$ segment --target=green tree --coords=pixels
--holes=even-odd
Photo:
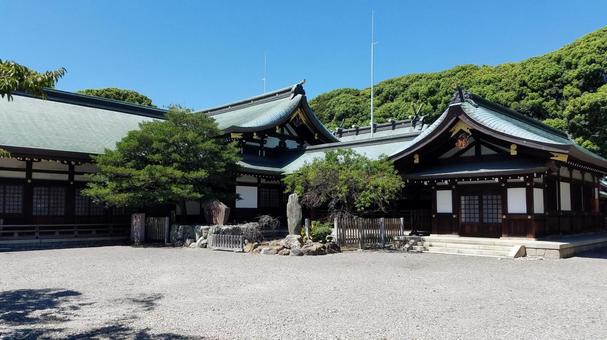
[[[380,123],[392,118],[405,119],[413,114],[412,104],[422,105],[421,113],[427,116],[429,122],[438,117],[447,106],[456,86],[461,86],[490,100],[511,108],[531,117],[544,121],[552,126],[567,127],[566,131],[577,141],[582,141],[582,145],[607,157],[607,144],[601,142],[596,135],[602,135],[602,124],[596,125],[591,124],[584,128],[574,121],[570,124],[562,124],[572,113],[571,105],[579,106],[578,98],[595,93],[607,83],[607,28],[602,28],[556,51],[515,63],[510,63],[493,66],[461,65],[441,72],[408,75],[380,82],[375,88],[375,120]],[[334,128],[344,122],[343,127],[369,125],[370,89],[338,89],[318,96],[309,102],[311,106],[327,126]],[[576,115],[580,123],[600,121],[603,117],[601,111],[584,110],[582,114]],[[588,98],[581,100],[587,102]]]
[[[579,97],[569,101],[564,113],[567,122],[569,122],[568,127],[569,131],[576,137],[576,142],[582,146],[590,150],[595,151],[607,150],[607,85],[603,85],[595,93],[586,93]]]
[[[214,120],[201,113],[195,113],[179,108],[171,108],[165,117],[168,119],[141,123],[140,129],[132,131],[118,143],[115,148],[95,157],[98,172],[89,176],[91,179],[83,193],[108,206],[139,208],[178,204],[185,209],[185,202],[189,200],[222,199],[233,198],[232,175],[236,170],[238,158],[237,148],[232,144],[225,143]]]
[[[288,175],[283,179],[287,191],[297,193],[301,198],[301,204],[309,208],[327,207],[333,216],[342,215],[363,214],[375,211],[386,211],[390,202],[398,197],[404,185],[402,179],[394,167],[391,161],[384,157],[377,160],[372,160],[350,149],[341,149],[333,151],[327,151],[323,159],[316,159],[311,163],[307,163],[296,172]]]
[[[132,90],[123,89],[115,88],[102,88],[98,89],[86,89],[78,91],[78,93],[94,96],[115,100],[120,101],[127,102],[147,106],[155,107],[152,102],[150,98],[142,94]]]
[[[39,97],[46,98],[43,88],[53,88],[58,80],[65,75],[66,70],[63,67],[53,71],[47,71],[43,73],[39,73],[27,67],[11,61],[0,60],[0,98],[6,97],[9,101],[12,100],[12,92],[25,92]]]

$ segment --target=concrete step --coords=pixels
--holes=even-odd
[[[508,257],[509,251],[498,250],[478,249],[455,248],[445,247],[429,247],[427,251],[429,253],[438,253],[443,254],[462,255],[474,256],[497,257],[503,257],[501,258]]]
[[[486,238],[466,237],[434,235],[430,236],[424,237],[424,242],[436,242],[454,244],[475,244],[484,245],[507,246],[512,246],[525,243],[530,240],[526,239],[508,239]]]
[[[458,243],[427,241],[423,243],[426,248],[435,247],[451,248],[464,249],[480,249],[491,250],[504,251],[508,251],[513,247],[511,246],[502,245],[482,244]]]

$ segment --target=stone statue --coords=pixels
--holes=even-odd
[[[287,212],[288,230],[290,235],[299,235],[301,230],[302,224],[302,208],[299,202],[298,194],[294,193],[289,195],[288,199],[287,208]]]

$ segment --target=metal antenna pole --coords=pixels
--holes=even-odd
[[[372,137],[374,133],[374,47],[376,43],[374,40],[374,12],[372,9],[371,18],[371,86],[370,111],[371,119],[370,123],[371,133]]]
[[[267,69],[267,56],[265,52],[264,54],[264,69],[262,81],[263,81],[263,91],[264,95],[266,93]]]

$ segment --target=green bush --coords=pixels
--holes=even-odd
[[[326,223],[322,223],[317,221],[313,221],[311,226],[310,235],[312,241],[317,242],[326,242],[327,236],[329,236],[332,232],[332,227],[330,224]]]

